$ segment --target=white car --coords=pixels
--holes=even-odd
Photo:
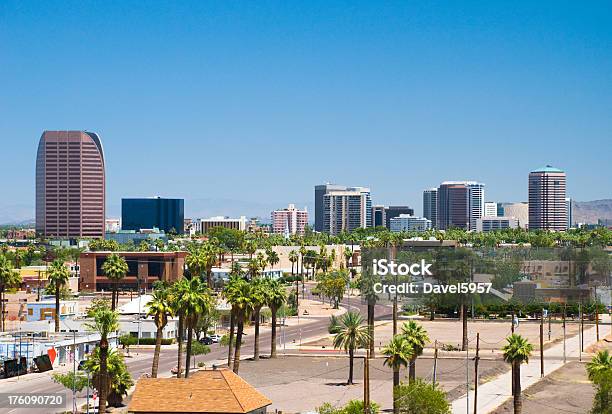
[[[216,334],[215,334],[207,336],[212,340],[213,343],[217,343],[221,340],[221,336]]]

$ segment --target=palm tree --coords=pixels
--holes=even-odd
[[[182,294],[178,300],[178,307],[183,315],[187,330],[187,341],[185,371],[185,378],[189,377],[191,353],[192,349],[193,332],[195,328],[200,314],[205,314],[209,313],[212,306],[212,300],[207,287],[201,282],[199,278],[193,278],[185,283]]]
[[[407,323],[404,323],[402,327],[402,336],[407,340],[413,351],[409,369],[409,382],[414,382],[416,375],[416,360],[418,356],[422,355],[424,347],[430,341],[426,330],[421,326],[412,320]]]
[[[207,284],[208,288],[213,289],[212,270],[213,267],[217,261],[217,254],[221,252],[221,250],[216,243],[208,242],[203,245],[202,249],[202,253],[204,261],[204,271],[206,272]]]
[[[60,328],[60,292],[62,287],[67,284],[70,276],[70,272],[61,259],[56,259],[51,265],[48,274],[48,278],[49,282],[55,289],[55,313],[54,317],[55,325],[55,332],[59,332]]]
[[[333,342],[334,348],[342,348],[349,353],[349,375],[347,385],[353,385],[353,376],[354,354],[355,350],[362,347],[366,347],[370,339],[367,326],[363,324],[363,317],[357,312],[348,312],[341,317],[340,326],[340,330],[335,336]]]
[[[188,250],[188,254],[185,259],[185,263],[187,267],[192,278],[197,278],[201,277],[206,265],[206,259],[203,249],[199,248],[200,247],[193,245]]]
[[[255,321],[254,340],[254,359],[255,361],[259,360],[259,349],[260,327],[260,313],[261,309],[267,302],[268,286],[265,279],[257,278],[250,283],[253,285],[252,294],[253,317]]]
[[[178,316],[179,319],[178,324],[178,331],[177,368],[177,378],[182,377],[182,366],[183,338],[185,326],[185,317],[184,310],[181,299],[184,293],[188,289],[189,279],[180,279],[171,286],[169,298],[169,303],[173,314]]]
[[[513,383],[514,409],[514,414],[520,414],[522,411],[521,388],[520,379],[520,367],[523,362],[528,363],[529,358],[534,346],[521,336],[517,334],[512,334],[506,339],[508,343],[502,348],[504,360],[512,365]]]
[[[109,308],[107,302],[90,309],[88,316],[93,318],[93,322],[87,324],[86,327],[90,330],[100,333],[99,351],[100,367],[99,371],[100,375],[99,382],[99,407],[98,412],[102,413],[106,412],[107,399],[110,386],[108,379],[108,368],[107,364],[109,347],[108,338],[109,333],[116,331],[119,327],[118,320],[118,314],[113,310]]]
[[[19,273],[13,269],[10,262],[4,255],[0,255],[0,313],[1,327],[0,331],[3,332],[5,331],[5,312],[4,314],[5,304],[4,297],[6,289],[21,285],[21,277]]]
[[[292,269],[292,277],[295,277],[294,266],[299,259],[299,254],[297,250],[291,250],[288,256],[290,263],[291,261]],[[299,279],[295,278],[296,288],[295,294],[296,302],[296,308],[300,309],[299,308]]]
[[[267,304],[271,311],[272,326],[271,339],[271,351],[270,358],[276,358],[276,339],[277,317],[278,310],[286,303],[287,297],[285,289],[277,280],[267,280],[268,289],[267,290]]]
[[[113,253],[107,257],[102,266],[102,270],[109,279],[114,281],[113,285],[112,296],[112,302],[111,309],[115,310],[118,300],[117,288],[116,286],[117,282],[125,277],[129,269],[126,260],[122,257],[114,253]]]
[[[237,326],[237,331],[235,345],[235,350],[233,364],[233,372],[238,373],[239,369],[241,345],[244,328],[244,322],[246,318],[253,309],[253,300],[252,296],[253,286],[246,280],[239,278],[235,278],[228,283],[224,289],[223,294],[226,299],[232,306]]]
[[[610,407],[612,403],[610,399],[612,383],[612,356],[607,349],[602,351],[599,351],[587,365],[586,368],[589,380],[598,387],[592,412],[602,412],[606,407]]]
[[[393,384],[394,390],[400,385],[400,368],[408,366],[414,355],[414,351],[410,344],[403,335],[395,335],[387,345],[382,350],[382,354],[385,355],[384,365],[391,367],[393,371]],[[394,397],[393,404],[394,413],[399,413],[399,407],[395,398]]]
[[[167,324],[168,318],[172,313],[172,309],[169,300],[169,288],[163,284],[158,284],[153,292],[152,300],[148,304],[148,316],[152,316],[154,320],[157,329],[156,334],[156,342],[152,367],[151,377],[157,378],[163,330]]]
[[[267,261],[271,268],[271,270],[273,269],[275,265],[279,263],[280,259],[278,254],[273,250],[271,250],[268,254]]]

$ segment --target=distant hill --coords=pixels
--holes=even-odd
[[[593,224],[597,223],[598,219],[612,219],[612,199],[602,199],[604,200],[584,201],[573,201],[573,219],[574,223],[586,223]]]

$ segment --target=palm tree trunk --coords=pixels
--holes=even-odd
[[[107,360],[108,354],[108,342],[105,337],[101,338],[100,345],[100,360],[99,385],[99,404],[98,413],[105,413],[107,404],[108,390],[107,380],[108,374]]]
[[[349,375],[347,385],[352,385],[353,383],[354,360],[354,351],[351,347],[349,350]]]
[[[232,367],[232,351],[234,339],[235,321],[235,314],[234,309],[230,310],[230,330],[229,335],[228,356],[228,368],[231,369]]]
[[[411,383],[415,381],[416,377],[416,359],[417,359],[416,355],[411,358],[409,369],[409,382]]]
[[[233,371],[234,373],[238,374],[240,362],[240,355],[242,338],[244,326],[244,313],[238,315],[238,320],[237,324],[238,326],[236,338],[235,355],[234,353]]]
[[[520,364],[516,362],[513,362],[514,368],[514,388],[515,386],[514,393],[514,414],[521,414],[522,412],[521,386],[520,381]]]
[[[157,378],[161,346],[163,330],[163,327],[159,326],[157,328],[156,337],[156,341],[154,354],[152,366],[152,370],[151,377],[153,378]]]
[[[254,358],[252,358],[256,361],[259,360],[259,348],[260,326],[260,308],[256,308],[254,311],[255,324],[254,337]]]
[[[116,283],[117,282],[113,283],[113,286],[111,294],[111,310],[115,311],[114,310],[116,309]]]
[[[188,324],[187,343],[186,353],[185,374],[185,378],[188,378],[190,370],[191,354],[192,350],[193,328],[193,322],[189,320]]]
[[[211,289],[213,288],[212,277],[212,271],[207,269],[206,273],[207,275],[207,284],[209,289]]]
[[[59,283],[55,282],[55,315],[54,321],[55,319],[55,331],[57,334],[60,330],[60,322],[59,324],[60,318],[59,320],[60,314],[60,288]]]
[[[3,285],[0,289],[0,322],[1,326],[0,328],[0,332],[4,332],[5,330],[4,310],[5,305],[4,304],[4,289]]]
[[[178,353],[177,370],[178,368],[177,374],[177,378],[181,378],[182,358],[183,337],[184,323],[184,319],[182,314],[180,315],[179,316],[179,325],[178,330],[179,328],[178,337]]]
[[[394,414],[398,414],[399,412],[399,406],[398,401],[395,394],[396,387],[398,387],[400,383],[400,371],[399,366],[393,368],[393,394],[392,392],[393,398],[393,410]]]
[[[271,309],[272,317],[271,315],[272,321],[271,342],[271,352],[270,356],[271,358],[275,358],[277,357],[276,352],[276,340],[277,318],[277,310],[276,306],[272,306]]]

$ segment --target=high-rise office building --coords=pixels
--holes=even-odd
[[[385,207],[382,205],[376,205],[372,207],[372,223],[373,227],[375,227],[386,226],[385,211]]]
[[[328,191],[323,197],[323,231],[334,235],[344,231],[350,232],[358,228],[372,227],[372,211],[370,189],[362,187],[346,187],[345,189]]]
[[[303,235],[305,231],[305,228],[308,222],[308,213],[306,209],[302,210],[296,209],[294,204],[289,204],[287,208],[273,211],[271,214],[272,232],[275,233],[291,235],[296,234]]]
[[[184,230],[184,200],[158,197],[153,197],[149,198],[126,198],[122,199],[122,230],[132,230],[151,229],[156,228],[167,233],[173,232],[177,234],[183,234]]]
[[[568,214],[566,200],[566,172],[548,165],[547,166],[530,172],[529,177],[529,230],[536,230],[540,229],[547,230],[563,231],[567,229],[568,221]]]
[[[40,139],[37,153],[36,170],[36,233],[43,237],[70,238],[88,237],[97,238],[104,238],[105,226],[105,165],[103,149],[99,136],[93,132],[75,131],[44,131]]]
[[[438,189],[437,218],[438,228],[444,230],[449,229],[454,227],[469,230],[475,230],[478,218],[482,218],[484,211],[484,184],[472,181],[447,181],[442,183]]]
[[[567,228],[571,228],[573,225],[573,206],[572,199],[566,196],[565,200],[567,215]]]
[[[315,217],[314,230],[318,232],[324,232],[324,196],[330,191],[341,190],[345,190],[348,188],[345,186],[337,185],[328,183],[321,185],[315,185],[315,198],[314,202],[315,206]]]
[[[437,228],[437,219],[438,215],[437,211],[438,193],[438,188],[432,188],[423,191],[423,217],[431,220],[433,228]]]
[[[389,206],[385,208],[385,227],[390,230],[390,220],[393,218],[398,217],[402,214],[412,216],[414,215],[414,210],[408,206]]]
[[[498,203],[494,202],[485,202],[484,205],[484,216],[487,217],[497,217],[498,215]]]

